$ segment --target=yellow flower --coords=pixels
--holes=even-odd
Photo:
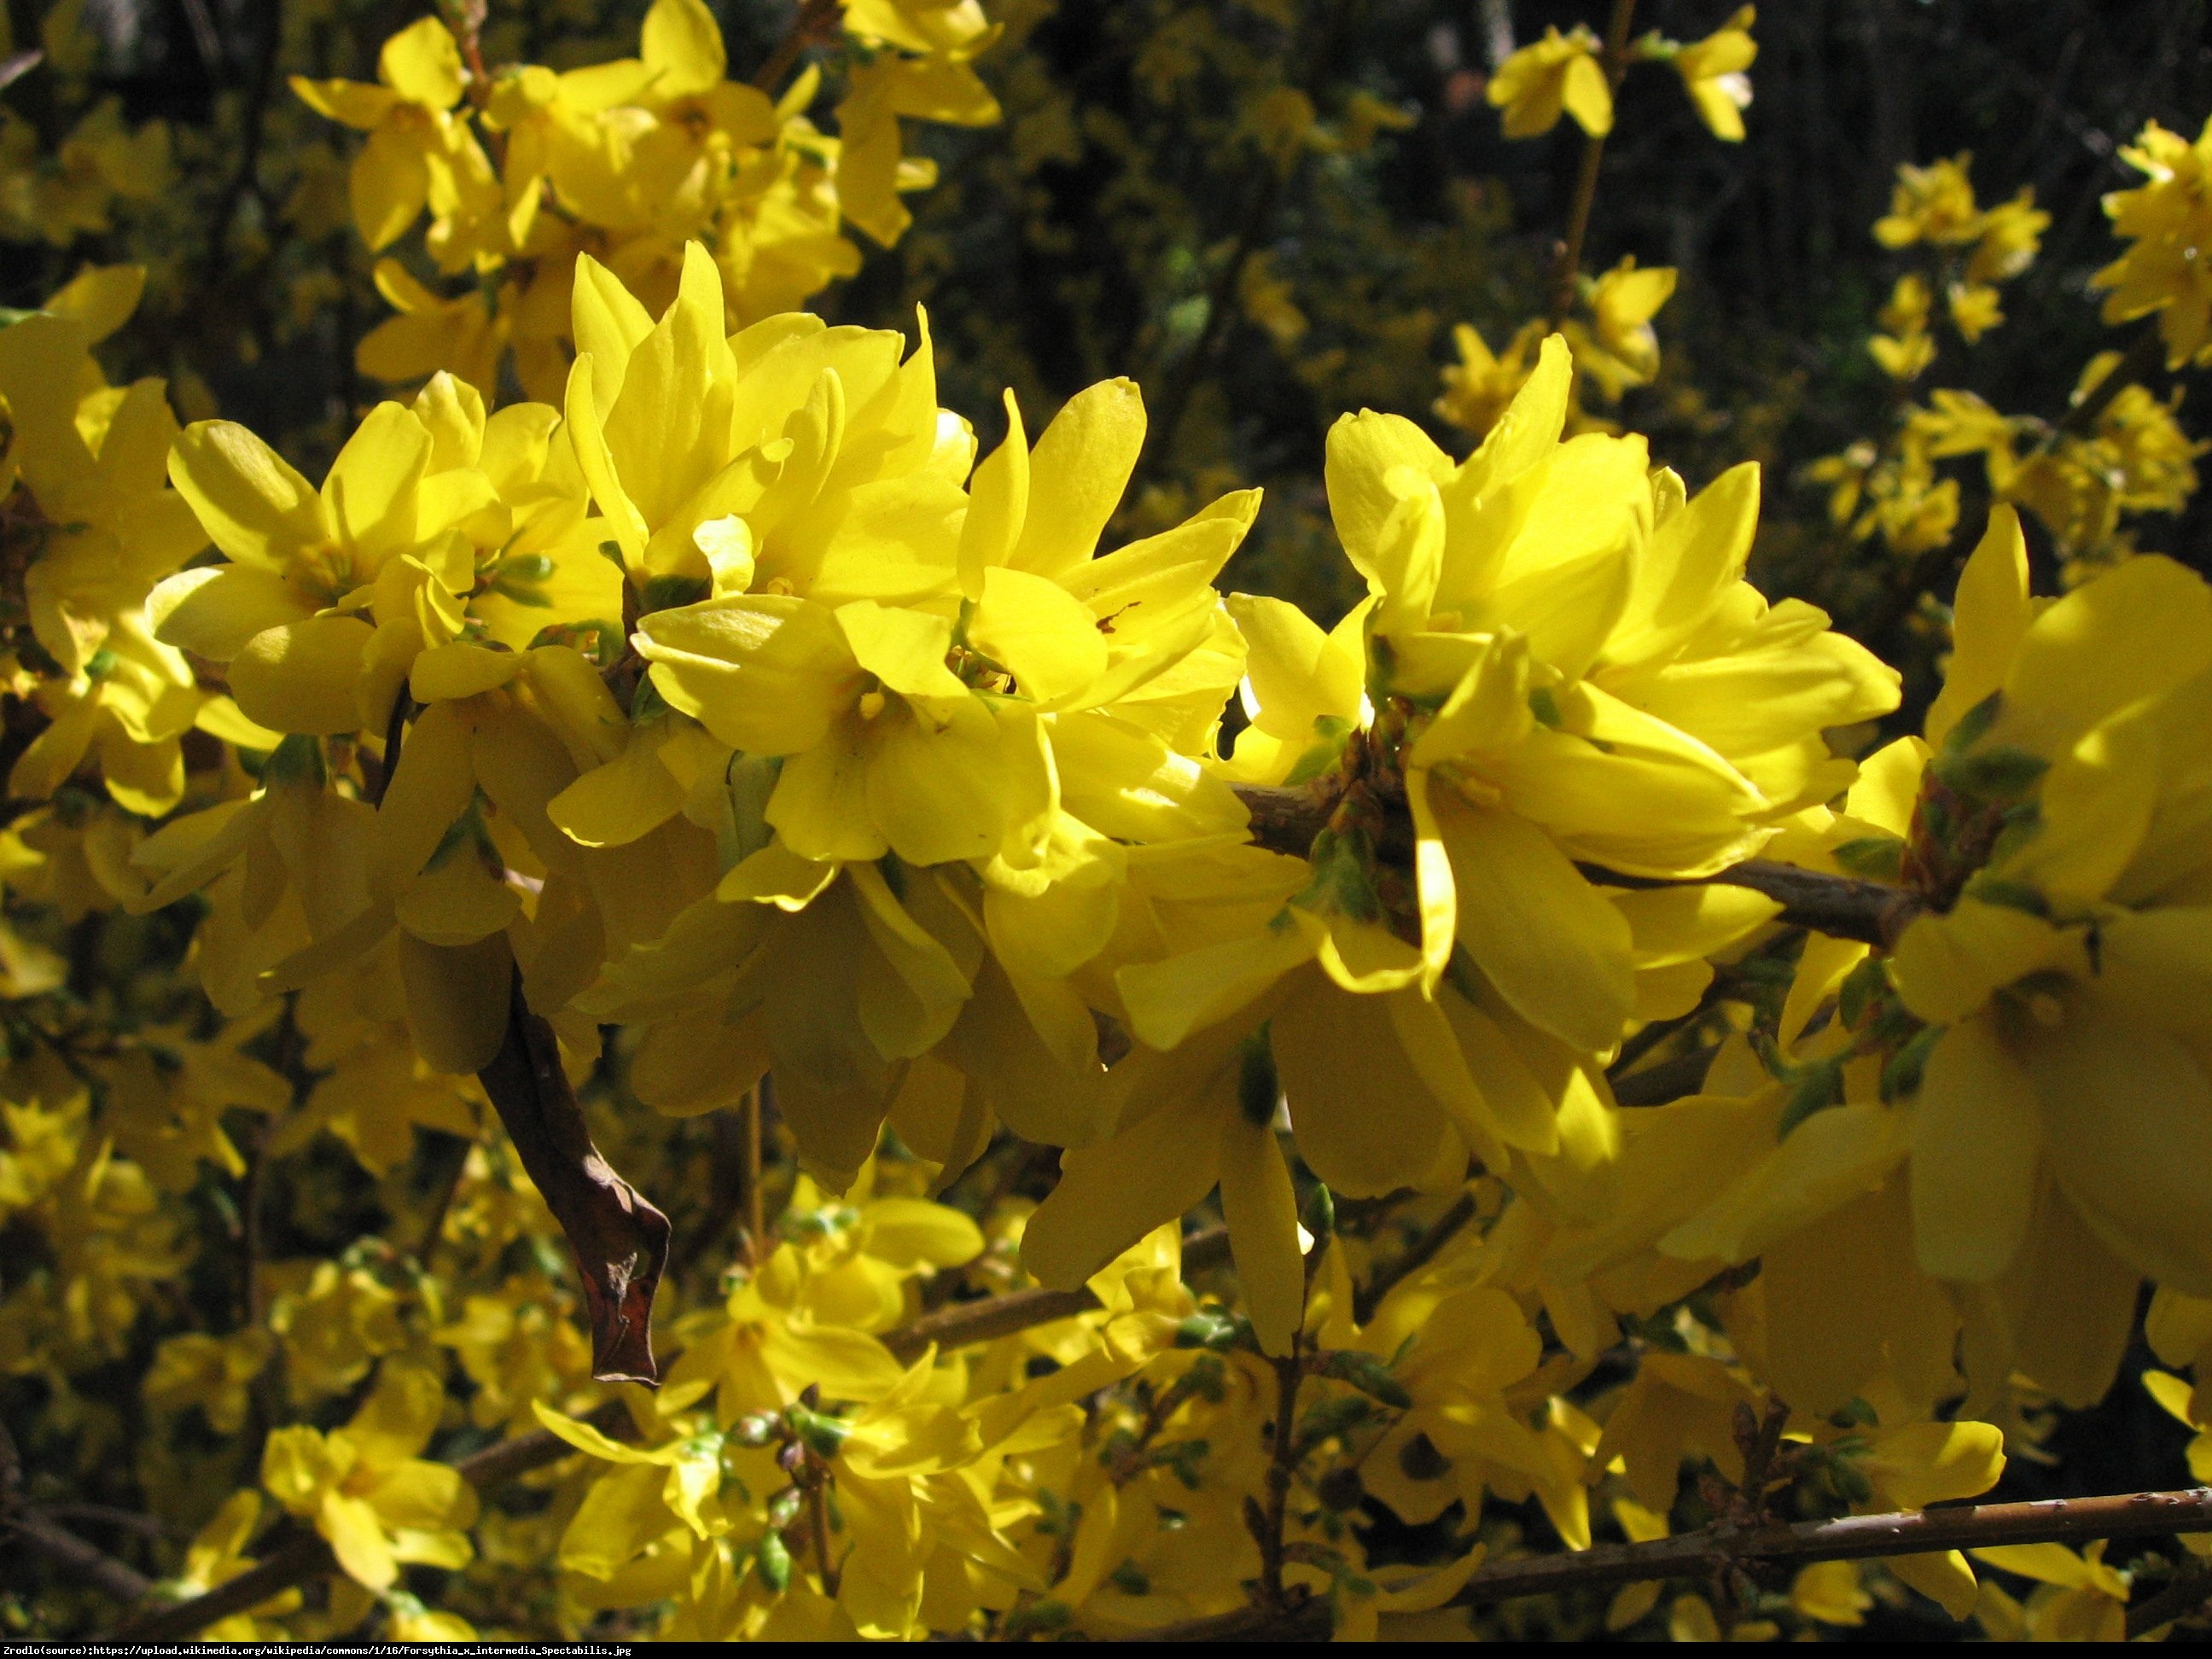
[[[1983,334],[2005,321],[1996,289],[1989,285],[1953,283],[1947,291],[1947,303],[1953,325],[1968,343],[1977,343]]]
[[[1747,72],[1756,58],[1758,46],[1749,33],[1756,16],[1754,6],[1741,6],[1721,28],[1701,40],[1681,46],[1672,60],[1700,118],[1716,137],[1729,142],[1741,142],[1746,135],[1742,112],[1751,101],[1752,91]]]
[[[1638,270],[1632,255],[1597,279],[1588,299],[1595,329],[1571,323],[1565,331],[1577,372],[1595,381],[1607,401],[1616,402],[1628,387],[1649,384],[1659,369],[1659,349],[1650,319],[1674,293],[1677,272],[1667,266]]]
[[[461,206],[465,190],[489,187],[491,168],[467,125],[451,112],[465,94],[466,76],[458,45],[442,21],[426,16],[387,40],[379,53],[377,85],[337,80],[316,82],[295,76],[290,83],[295,93],[319,113],[371,135],[352,165],[349,183],[356,227],[372,252],[383,249],[409,228],[428,205],[437,220],[448,225]]]
[[[2023,1243],[2043,1171],[2104,1244],[2135,1269],[2194,1296],[2212,1292],[2199,1205],[2175,1176],[2188,1147],[2212,1137],[2212,1084],[2194,1045],[2202,1039],[2192,1004],[2207,937],[2188,885],[2203,859],[2163,803],[2187,787],[2212,650],[2212,590],[2180,566],[2146,555],[2042,609],[2028,599],[2024,546],[2008,514],[1999,514],[1961,580],[1956,653],[1928,729],[1945,751],[1929,787],[1951,790],[1953,836],[1977,835],[1960,811],[1995,826],[2012,801],[2033,803],[1982,860],[1954,876],[1955,902],[1920,915],[1899,940],[1890,969],[1906,1008],[1944,1030],[1926,1057],[1913,1128],[1913,1206],[1921,1261],[1937,1275],[1984,1282],[2002,1273]]]
[[[232,1493],[188,1545],[184,1568],[171,1583],[179,1598],[201,1595],[237,1577],[257,1564],[245,1553],[261,1520],[262,1496],[251,1487]],[[298,1589],[289,1589],[251,1608],[208,1625],[202,1632],[207,1640],[246,1642],[283,1638],[283,1627],[268,1622],[296,1610],[301,1600]]]
[[[2192,143],[2151,121],[2121,155],[2148,179],[2142,186],[2107,195],[2103,201],[2115,233],[2130,244],[2122,256],[2095,274],[2091,285],[2109,290],[2102,309],[2106,321],[2115,324],[2156,313],[2172,369],[2212,357],[2212,279],[2204,270],[2203,251],[2212,244],[2212,190],[2208,190],[2208,163],[2212,163],[2212,120]]]
[[[2009,280],[2027,270],[2038,255],[2041,235],[2050,224],[2050,214],[2035,207],[2033,187],[2025,187],[2012,199],[1984,210],[1980,237],[1966,266],[1966,281],[1972,285],[1986,285]]]
[[[1530,137],[1551,131],[1565,110],[1593,138],[1608,134],[1613,120],[1613,94],[1599,60],[1600,41],[1585,26],[1578,25],[1565,35],[1549,27],[1542,39],[1518,49],[1500,65],[1489,82],[1486,97],[1491,105],[1504,111],[1504,131],[1508,137]]]
[[[1977,240],[1984,233],[1984,217],[1976,204],[1968,171],[1972,156],[1965,154],[1924,166],[1900,165],[1888,215],[1875,222],[1874,235],[1886,247],[1899,249],[1923,241],[1943,246],[1956,246]]]
[[[1869,349],[1886,374],[1898,381],[1910,381],[1923,373],[1934,359],[1935,342],[1926,331],[1932,300],[1927,282],[1915,272],[1899,277],[1890,300],[1877,317],[1883,332],[1870,338]]]
[[[474,1523],[477,1508],[475,1493],[454,1467],[419,1458],[437,1425],[445,1395],[441,1378],[429,1370],[394,1359],[381,1366],[375,1389],[346,1425],[324,1433],[303,1425],[276,1429],[268,1438],[262,1463],[263,1486],[290,1513],[311,1520],[350,1578],[374,1591],[394,1584],[403,1563],[422,1563],[449,1568],[465,1566],[473,1553],[465,1529]]]
[[[148,1404],[156,1410],[173,1412],[198,1405],[217,1433],[235,1434],[244,1421],[250,1386],[266,1366],[274,1347],[267,1333],[251,1329],[225,1339],[190,1332],[162,1340],[142,1387]]]
[[[370,649],[380,623],[422,639],[416,599],[434,586],[466,592],[474,581],[469,546],[452,531],[478,503],[477,490],[425,488],[434,447],[431,431],[410,409],[389,402],[374,409],[334,460],[319,492],[249,430],[229,422],[197,422],[179,435],[168,461],[172,478],[230,564],[194,568],[165,582],[149,605],[159,638],[228,667],[230,688],[247,717],[276,732],[319,735],[381,729],[399,676],[378,671]]]
[[[1474,326],[1462,323],[1454,327],[1453,341],[1461,360],[1441,371],[1445,390],[1432,406],[1437,415],[1474,437],[1485,437],[1511,403],[1534,368],[1529,356],[1544,337],[1541,322],[1531,322],[1517,332],[1503,355],[1493,354]]]
[[[726,1426],[750,1413],[782,1410],[811,1385],[830,1401],[868,1401],[881,1398],[898,1384],[902,1370],[882,1344],[869,1334],[817,1318],[807,1269],[799,1250],[782,1245],[729,1293],[710,1327],[696,1334],[670,1368],[657,1404],[663,1419],[672,1418],[712,1392],[718,1421]]]
[[[288,1387],[295,1398],[312,1398],[347,1389],[366,1376],[377,1358],[405,1346],[409,1337],[401,1316],[401,1299],[363,1266],[321,1261],[292,1274],[296,1288],[280,1289],[271,1306],[270,1326],[283,1343]]]
[[[374,279],[378,290],[398,313],[366,333],[356,347],[355,363],[361,374],[390,383],[420,381],[444,369],[471,384],[489,401],[496,396],[498,368],[506,345],[507,319],[481,290],[473,288],[452,299],[442,298],[422,284],[393,259],[381,259],[375,264]]]
[[[2130,1581],[2126,1574],[2104,1564],[2105,1540],[2098,1540],[2077,1553],[2057,1543],[1976,1548],[1972,1553],[1979,1561],[2039,1582],[2025,1607],[2025,1624],[2033,1641],[2124,1642]]]

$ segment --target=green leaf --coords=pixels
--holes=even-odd
[[[1850,873],[1869,879],[1894,882],[1900,878],[1906,842],[1899,837],[1884,835],[1856,838],[1844,842],[1832,850],[1836,861]]]
[[[1940,781],[1958,793],[1982,800],[2005,801],[2015,800],[2036,786],[2051,764],[2045,758],[2024,749],[2008,745],[1997,745],[1955,757],[1947,755],[1937,761],[1934,769]]]

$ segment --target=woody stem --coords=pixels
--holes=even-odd
[[[1571,307],[1586,235],[1593,208],[1606,140],[1603,134],[1586,135],[1565,231],[1553,271],[1547,328],[1556,331]],[[1636,0],[1615,0],[1600,63],[1610,94],[1617,94],[1628,64],[1627,49]]]

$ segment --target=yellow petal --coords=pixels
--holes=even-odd
[[[264,630],[249,640],[230,665],[229,687],[246,717],[271,730],[306,735],[326,735],[354,732],[361,725],[356,695],[365,653],[374,630],[357,616],[323,615]]]
[[[1242,1109],[1222,1113],[1219,1159],[1221,1200],[1245,1305],[1263,1352],[1279,1358],[1288,1356],[1304,1314],[1304,1270],[1299,1250],[1296,1196],[1270,1121],[1255,1124]]]
[[[1049,705],[1073,697],[1091,684],[1107,668],[1108,646],[1090,609],[1055,582],[1020,569],[999,566],[983,572],[981,598],[969,623],[969,638],[977,648],[1011,672],[1021,693],[1034,702]]]
[[[282,574],[294,555],[320,542],[326,535],[319,497],[304,478],[256,435],[235,422],[212,421],[190,424],[175,439],[169,459],[169,477],[217,547],[231,559]]]
[[[1943,689],[1930,708],[1924,725],[1928,743],[1940,747],[1960,716],[2001,687],[2033,617],[2027,547],[2016,511],[2008,504],[1992,507],[1985,532],[1961,572],[1954,603],[1953,651],[1945,675]]]
[[[999,448],[976,468],[969,483],[969,507],[963,523],[960,551],[960,583],[963,597],[971,601],[981,599],[986,570],[1008,564],[1026,521],[1030,486],[1030,450],[1018,403],[1011,387],[1003,393],[1008,423],[1006,436]]]
[[[833,717],[858,696],[863,681],[835,612],[789,595],[748,594],[653,613],[640,621],[637,648],[653,665],[654,682],[672,706],[699,720],[720,741],[752,755],[796,754],[822,742]]]
[[[410,673],[410,690],[416,701],[425,704],[471,696],[507,684],[523,670],[528,659],[517,653],[489,651],[474,645],[455,642],[431,647],[416,657]]]
[[[1030,489],[1021,537],[1009,562],[1013,567],[1049,578],[1062,575],[1093,556],[1100,535],[1116,508],[1144,445],[1146,418],[1141,392],[1133,380],[1119,379],[1096,384],[1068,400],[1042,436],[1030,461]]]
[[[2033,1079],[1986,1018],[1971,1018],[1945,1032],[1928,1058],[1913,1113],[1911,1195],[1916,1247],[1922,1267],[1935,1277],[1978,1282],[1992,1280],[2009,1265],[2025,1237],[2033,1205],[2042,1140]]]
[[[1543,831],[1513,814],[1469,805],[1445,791],[1431,791],[1439,836],[1449,853],[1457,890],[1457,937],[1507,1002],[1527,1019],[1588,1053],[1607,1050],[1616,1042],[1634,1005],[1632,937],[1626,921],[1583,876]]]
[[[304,619],[313,612],[276,573],[254,565],[201,567],[175,574],[155,587],[146,601],[147,619],[161,641],[216,662],[229,662],[256,634],[283,623]]]
[[[664,100],[681,99],[706,92],[721,82],[727,65],[722,37],[713,15],[702,0],[657,0],[647,14],[642,30],[641,58],[653,72],[653,95]]]
[[[439,1071],[459,1075],[481,1071],[497,1051],[505,1035],[509,1011],[512,957],[504,933],[495,933],[471,945],[455,948],[426,943],[403,931],[398,940],[400,975],[405,992],[410,1028],[423,1060]]]
[[[2161,556],[2149,555],[2124,563],[2050,605],[2028,626],[2004,684],[2004,702],[1989,741],[2020,745],[2047,757],[2061,753],[2110,714],[2190,678],[2212,662],[2212,587],[2192,571]]]
[[[386,40],[379,54],[380,79],[409,100],[438,110],[450,109],[462,97],[464,71],[459,50],[450,31],[435,17],[423,17]]]

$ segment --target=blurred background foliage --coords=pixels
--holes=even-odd
[[[1266,485],[1267,512],[1231,578],[1335,615],[1354,598],[1327,543],[1319,462],[1328,423],[1361,405],[1424,415],[1461,321],[1498,345],[1540,308],[1583,137],[1568,121],[1534,141],[1508,141],[1484,94],[1494,65],[1546,27],[1602,23],[1601,8],[1541,0],[1001,0],[1002,39],[979,65],[1006,110],[1003,127],[918,129],[917,147],[941,164],[938,187],[912,198],[914,229],[818,302],[835,319],[906,325],[927,307],[950,401],[996,441],[1000,386],[1018,391],[1032,431],[1074,390],[1119,372],[1145,386],[1155,427],[1129,528],[1165,523],[1226,487]],[[1932,633],[1887,602],[1891,572],[1852,552],[1802,467],[1882,427],[1899,397],[1864,346],[1893,280],[1911,261],[1872,238],[1898,166],[1969,152],[1984,203],[2029,188],[2051,219],[2041,258],[2006,295],[2007,327],[1938,356],[1929,381],[1970,385],[2001,410],[2056,416],[2104,333],[2085,283],[2112,253],[2100,197],[2133,181],[2118,151],[2148,119],[2191,133],[2212,98],[2204,0],[1796,0],[1763,10],[1747,143],[1712,143],[1670,75],[1631,75],[1605,160],[1583,268],[1602,271],[1625,255],[1680,273],[1659,326],[1664,367],[1618,411],[1696,487],[1741,458],[1769,471],[1759,574],[1771,591],[1814,598],[1925,681]],[[71,240],[0,244],[0,304],[32,305],[85,262],[143,261],[154,275],[118,368],[168,374],[187,417],[216,411],[276,433],[312,471],[376,388],[351,370],[351,344],[386,313],[344,210],[345,136],[286,93],[286,75],[373,76],[376,46],[420,9],[404,0],[88,0],[44,15],[65,48],[9,91],[9,119],[54,144],[108,100],[125,125],[166,121],[173,161],[144,200],[120,196]],[[484,31],[486,56],[569,65],[629,51],[643,5],[498,0]],[[794,7],[772,0],[727,0],[717,6],[736,70],[767,58]],[[1729,19],[1729,0],[1645,0],[1636,26],[1694,40]],[[2201,509],[2152,524],[2142,544],[2203,564]],[[9,0],[18,43],[40,38],[36,0]]]
[[[1601,6],[1542,0],[991,0],[1004,36],[977,65],[1005,110],[1000,127],[922,126],[911,141],[941,168],[905,237],[816,301],[833,321],[908,327],[927,308],[945,402],[974,419],[987,451],[1004,429],[998,389],[1014,387],[1032,433],[1076,390],[1115,373],[1140,381],[1153,426],[1124,533],[1158,529],[1228,488],[1264,485],[1267,507],[1224,586],[1276,592],[1332,621],[1357,598],[1330,535],[1321,474],[1324,434],[1340,412],[1368,405],[1413,416],[1459,450],[1473,441],[1431,412],[1461,323],[1498,349],[1542,309],[1583,136],[1565,120],[1534,141],[1508,141],[1485,94],[1495,66],[1549,26],[1602,25]],[[1934,563],[1852,538],[1808,467],[1894,428],[1909,394],[1868,352],[1876,314],[1916,258],[1874,239],[1899,167],[1968,153],[1984,204],[2028,189],[2050,218],[2039,260],[2004,292],[2007,324],[1970,346],[1946,333],[1922,384],[1970,386],[2002,411],[2057,420],[2091,356],[2114,345],[2087,283],[2114,252],[2100,198],[2137,180],[2118,153],[2148,120],[2192,136],[2212,103],[2207,0],[1781,0],[1761,8],[1747,143],[1714,143],[1669,75],[1631,75],[1607,149],[1583,269],[1604,271],[1626,256],[1680,273],[1658,325],[1660,372],[1609,412],[1698,488],[1741,459],[1765,465],[1767,499],[1753,574],[1770,593],[1809,597],[1909,676],[1896,730],[1916,729],[1946,634],[1928,598],[1979,532],[1989,493],[1972,475]],[[349,136],[289,95],[287,76],[373,77],[378,45],[422,10],[416,0],[8,0],[9,53],[41,46],[46,60],[8,87],[0,125],[0,306],[33,307],[87,264],[143,263],[150,275],[137,320],[105,348],[116,377],[162,374],[185,419],[221,413],[269,434],[313,474],[381,389],[355,369],[353,344],[387,313],[346,207]],[[2067,1419],[2041,1462],[2017,1458],[1998,1497],[2171,1486],[2184,1434],[2143,1395],[2136,1358],[2103,1409]],[[630,52],[644,5],[588,0],[494,0],[483,37],[487,58],[571,66]],[[336,1250],[372,1209],[349,1164],[307,1159],[297,1179],[331,1186],[299,1206],[337,1224],[285,1250]],[[717,0],[734,76],[766,59],[792,23],[790,0]],[[2212,573],[2205,504],[2142,519],[2136,541]],[[1734,0],[1644,0],[1636,24],[1697,40],[1729,20]],[[122,929],[101,947],[120,961],[182,948]],[[2057,586],[2060,562],[2046,530],[2030,526],[2039,590]],[[667,1150],[708,1162],[709,1127]],[[1897,1636],[1879,1610],[1862,1634]]]

